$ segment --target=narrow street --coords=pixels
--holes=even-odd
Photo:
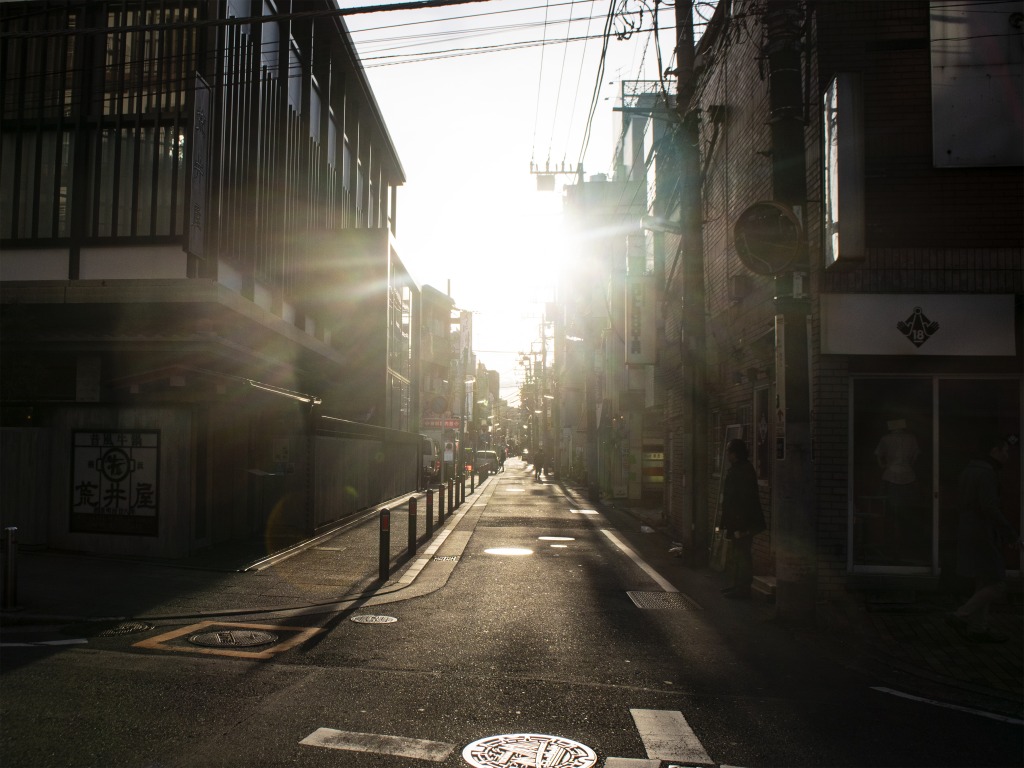
[[[487,480],[438,535],[440,547],[421,551],[415,580],[396,572],[377,598],[234,615],[166,618],[144,633],[82,638],[67,627],[31,634],[4,636],[0,751],[5,766],[311,766],[410,768],[414,766],[497,766],[643,768],[678,766],[971,766],[1020,764],[1021,722],[893,695],[874,676],[829,658],[775,622],[765,601],[725,601],[709,576],[650,564],[642,553],[644,533],[632,518],[592,508],[551,480],[538,481],[520,460],[509,460],[506,471]],[[284,649],[256,658],[267,646],[204,649],[186,642],[201,626],[272,632]],[[292,580],[317,553],[310,549],[287,562]],[[323,549],[340,551],[344,535]]]

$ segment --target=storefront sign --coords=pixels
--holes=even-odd
[[[159,431],[133,430],[101,431],[74,431],[72,438],[72,482],[70,508],[70,530],[74,532],[124,534],[156,536],[158,532],[158,505]]]
[[[1008,295],[920,294],[829,294],[821,294],[822,350],[824,354],[921,356],[926,355],[975,356],[1014,356],[1015,350],[1014,296]]]
[[[421,419],[421,424],[423,429],[458,429],[461,421],[457,418],[437,418],[429,417]]]

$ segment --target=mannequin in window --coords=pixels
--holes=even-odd
[[[897,557],[904,557],[909,554],[906,550],[916,542],[919,536],[916,512],[918,496],[914,466],[919,454],[917,438],[908,430],[906,419],[898,418],[887,421],[888,433],[882,437],[875,451],[876,460],[883,471],[882,476],[887,513],[894,524],[896,539],[893,543]]]

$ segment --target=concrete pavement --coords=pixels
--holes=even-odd
[[[155,625],[202,617],[258,617],[284,613],[318,613],[403,600],[441,588],[454,568],[481,512],[502,476],[497,474],[483,483],[441,523],[434,509],[435,531],[429,540],[425,535],[425,498],[418,496],[416,553],[408,555],[408,497],[391,502],[391,573],[386,581],[379,580],[379,517],[375,509],[335,530],[270,557],[264,541],[216,549],[179,562],[159,562],[55,552],[17,552],[17,607],[0,613],[3,642],[41,637],[65,624],[104,626],[133,621]],[[819,603],[816,626],[791,628],[796,641],[810,643],[840,663],[867,669],[888,685],[1012,717],[1024,718],[1024,626],[1019,593],[994,609],[993,627],[1009,636],[1006,644],[968,644],[942,620],[949,606],[941,595],[921,596],[911,603],[877,604],[856,595],[844,601]],[[569,503],[600,510],[654,569],[684,592],[706,604],[720,599],[718,589],[728,581],[725,575],[709,569],[689,569],[672,552],[672,541],[658,523],[658,513],[589,502],[584,488],[562,486]],[[756,620],[773,621],[771,597],[762,595],[749,602],[732,602],[731,610],[749,611]],[[528,474],[527,466],[516,459],[506,463],[509,476]]]

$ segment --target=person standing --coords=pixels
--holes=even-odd
[[[752,546],[754,537],[766,528],[760,504],[756,471],[748,459],[747,445],[740,439],[733,439],[727,444],[726,455],[729,465],[724,479],[721,526],[727,538],[732,541],[733,575],[733,584],[722,591],[725,596],[734,599],[746,599],[750,597],[753,578]]]
[[[960,575],[974,579],[974,592],[966,602],[946,617],[946,622],[971,642],[1005,642],[1007,637],[988,628],[989,606],[1005,592],[1005,563],[1001,545],[1019,546],[1021,537],[1015,537],[1001,510],[998,470],[1009,460],[1009,443],[1005,438],[994,436],[979,442],[980,455],[969,462],[960,475],[958,483],[959,515],[957,564]]]

